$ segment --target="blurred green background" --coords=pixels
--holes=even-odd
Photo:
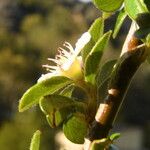
[[[59,129],[54,130],[49,127],[43,115],[40,111],[38,107],[23,113],[18,113],[18,102],[23,93],[32,85],[33,85],[44,71],[40,65],[47,63],[46,57],[54,57],[58,47],[62,45],[65,40],[73,44],[74,44],[79,36],[86,31],[94,19],[100,15],[99,11],[90,3],[83,3],[76,0],[12,0],[0,0],[0,149],[5,150],[26,150],[28,149],[33,132],[39,128],[42,132],[42,137],[41,150],[52,150],[59,149],[54,139],[55,134]],[[119,143],[117,143],[121,148],[121,150],[146,150],[150,149],[150,104],[150,68],[146,62],[137,73],[128,92],[125,102],[115,128],[119,132],[123,132],[122,136]],[[108,50],[106,51],[104,61],[114,58],[117,58],[122,43],[130,23],[127,19],[121,30],[120,37],[115,40],[112,40]],[[116,15],[115,15],[107,21],[105,31],[112,27],[115,23]],[[137,146],[129,146],[128,149],[124,146],[131,145],[127,143],[131,140]]]

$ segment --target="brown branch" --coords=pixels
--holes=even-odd
[[[137,27],[135,23],[136,22],[132,22],[132,23],[127,36],[123,45],[122,50],[120,56],[121,56],[126,52],[133,49],[134,48],[138,45],[138,41],[140,41],[138,39],[134,37],[134,32],[136,31]]]
[[[129,31],[128,37],[130,37],[130,40],[127,38],[123,47],[121,55],[111,75],[111,78],[109,83],[108,94],[104,101],[104,103],[99,105],[99,107],[95,117],[95,121],[92,124],[88,134],[85,140],[84,146],[84,150],[90,150],[90,146],[93,140],[104,138],[106,138],[114,123],[116,117],[120,108],[124,98],[129,85],[132,79],[132,78],[139,67],[146,58],[147,53],[146,46],[143,44],[139,46],[137,45],[138,41],[134,36],[133,31],[131,36],[131,32],[133,29],[133,25],[131,25],[132,30]],[[126,46],[126,51],[125,49]]]

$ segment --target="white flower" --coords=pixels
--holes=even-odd
[[[53,66],[47,65],[43,65],[43,67],[45,67],[49,73],[45,74],[42,75],[38,80],[38,82],[40,82],[48,79],[54,76],[65,76],[69,78],[75,79],[81,79],[82,75],[82,68],[81,66],[82,62],[82,58],[79,54],[85,45],[90,41],[91,37],[90,33],[89,32],[85,32],[78,40],[76,44],[75,43],[75,48],[72,47],[70,43],[66,42],[63,44],[64,48],[61,48],[61,46],[58,50],[59,54],[57,55],[56,55],[55,59],[49,58],[47,59],[55,63],[57,65]]]

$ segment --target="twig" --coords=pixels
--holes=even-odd
[[[134,36],[134,32],[136,31],[137,27],[136,23],[133,21],[131,24],[131,26],[129,30],[128,34],[123,45],[122,50],[120,56],[121,56],[126,52],[130,50],[131,50],[136,47],[138,43],[138,38],[137,40]]]
[[[90,148],[92,141],[97,139],[106,138],[114,123],[116,117],[120,108],[129,85],[132,78],[139,67],[146,58],[146,48],[145,44],[138,46],[138,41],[134,36],[135,26],[133,22],[132,24],[126,39],[119,59],[111,75],[111,78],[109,82],[108,94],[104,101],[104,103],[100,104],[96,114],[94,122],[92,124],[88,134],[85,140],[84,146],[84,150],[90,150]]]

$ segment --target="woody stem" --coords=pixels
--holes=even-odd
[[[146,48],[145,44],[138,46],[138,40],[134,37],[133,33],[133,24],[132,24],[127,37],[131,37],[129,38],[131,39],[127,38],[125,41],[120,58],[119,58],[115,67],[112,72],[111,77],[109,84],[107,96],[102,104],[100,104],[96,114],[95,119],[92,124],[88,134],[85,140],[84,146],[84,150],[89,150],[91,142],[96,139],[106,138],[113,125],[117,115],[127,91],[129,85],[132,79],[132,78],[139,67],[146,58]]]

